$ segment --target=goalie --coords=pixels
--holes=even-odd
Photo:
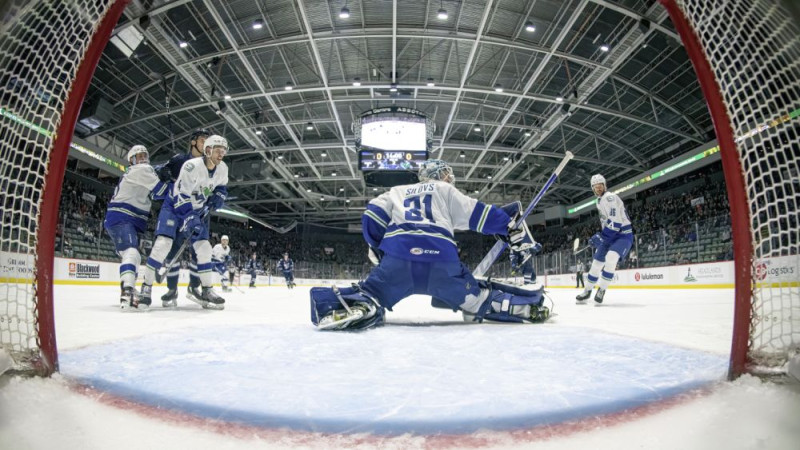
[[[459,259],[453,230],[468,230],[494,235],[508,243],[513,251],[528,250],[534,242],[525,223],[515,230],[516,221],[521,216],[521,204],[516,202],[501,208],[484,204],[463,194],[454,187],[455,178],[451,167],[442,160],[428,160],[419,168],[420,183],[395,187],[370,202],[362,216],[363,234],[369,246],[370,259],[377,264],[365,281],[348,288],[311,288],[311,320],[321,329],[366,329],[384,324],[385,310],[391,310],[396,303],[413,294],[432,295],[432,306],[462,312],[465,321],[480,322],[487,320],[506,322],[544,322],[549,316],[549,309],[543,305],[543,294],[541,286],[522,286],[476,279]]]

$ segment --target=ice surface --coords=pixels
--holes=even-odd
[[[229,294],[226,311],[205,311],[185,300],[177,312],[156,308],[148,314],[122,314],[116,307],[116,288],[57,287],[56,319],[63,374],[48,380],[9,379],[0,389],[0,448],[28,449],[145,448],[418,448],[465,447],[583,449],[641,448],[656,449],[795,449],[800,441],[800,394],[794,385],[781,386],[746,377],[731,383],[721,381],[729,352],[732,315],[732,291],[630,291],[610,289],[603,307],[574,305],[575,290],[553,290],[556,316],[546,325],[464,325],[457,314],[431,308],[424,297],[409,298],[388,314],[389,326],[361,333],[320,333],[308,323],[307,289],[262,288]],[[522,426],[523,430],[398,436],[333,434],[247,426],[282,422],[301,430],[369,430],[390,434],[412,425],[418,432],[445,430],[452,432]],[[70,387],[73,377],[92,381],[104,389],[88,393]],[[163,415],[160,409],[135,406],[149,403],[195,415]],[[677,391],[710,383],[708,389],[672,397]],[[138,400],[132,403],[118,400],[127,397]]]

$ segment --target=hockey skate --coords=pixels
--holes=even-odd
[[[136,304],[137,300],[137,295],[135,289],[132,287],[122,287],[120,299],[120,308],[124,310],[131,307]]]
[[[591,294],[592,291],[590,290],[585,289],[582,293],[576,296],[576,304],[586,304],[586,300],[588,299]],[[602,301],[602,296],[601,299]]]
[[[546,321],[550,316],[550,309],[545,306],[531,306],[531,315],[530,320],[535,323],[542,323]]]
[[[596,306],[602,304],[604,296],[606,290],[602,288],[599,288],[594,297],[594,299]]]
[[[128,303],[126,304],[121,303],[121,308],[125,311],[147,311],[151,304],[151,286],[149,285],[143,284],[140,292],[138,296],[132,287],[125,288],[130,292],[130,298]]]
[[[205,309],[223,310],[224,308],[225,299],[216,294],[212,287],[203,287],[200,293],[197,288],[190,288],[186,298],[200,305]]]
[[[162,307],[167,308],[172,308],[177,307],[177,302],[178,294],[177,289],[169,289],[168,292],[161,297],[162,303]]]
[[[319,320],[318,329],[323,330],[335,330],[347,328],[351,323],[364,319],[371,318],[377,312],[377,308],[371,305],[365,303],[349,307],[349,310],[336,310],[327,315]]]

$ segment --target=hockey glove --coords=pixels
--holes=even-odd
[[[216,192],[210,196],[206,201],[205,205],[212,211],[220,209],[224,206],[225,199],[225,195],[220,192]]]
[[[380,250],[371,246],[369,246],[368,251],[368,258],[372,264],[376,266],[379,265],[381,259],[383,254],[384,253]]]
[[[605,243],[605,239],[602,237],[601,233],[596,233],[596,234],[592,236],[589,240],[590,245],[595,248],[597,248],[601,246]]]
[[[542,246],[540,243],[536,242],[535,242],[531,248],[531,252],[534,254],[538,254],[542,250]]]
[[[188,238],[189,237],[199,236],[203,232],[204,226],[203,220],[196,214],[189,214],[184,221],[182,229]]]
[[[509,223],[507,236],[500,236],[500,238],[507,243],[512,251],[519,252],[527,250],[531,248],[535,242],[532,237],[527,225],[524,221],[520,223],[519,228],[514,228],[521,215],[517,214]]]

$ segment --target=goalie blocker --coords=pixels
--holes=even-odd
[[[521,286],[488,280],[478,280],[479,290],[477,295],[469,294],[460,305],[453,305],[444,300],[432,297],[432,307],[462,311],[464,321],[480,323],[484,321],[519,323],[542,323],[550,317],[550,309],[544,305],[544,295],[543,286],[538,284]],[[378,327],[385,323],[385,308],[378,300],[362,289],[359,284],[354,284],[350,287],[343,288],[315,287],[310,290],[311,322],[321,330],[358,330]]]

